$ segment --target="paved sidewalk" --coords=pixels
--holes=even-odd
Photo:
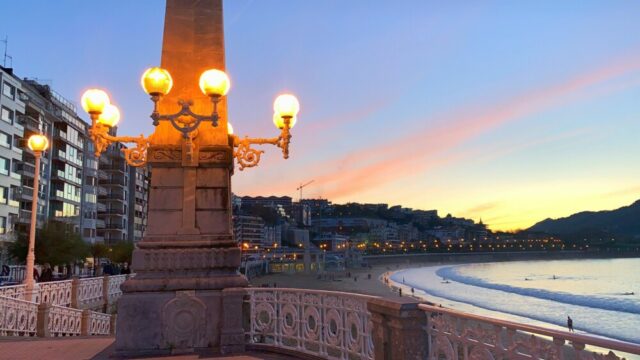
[[[86,359],[101,360],[108,360],[113,350],[114,337],[95,337],[79,338],[74,338],[42,339],[33,338],[10,340],[0,340],[0,360],[82,360]],[[145,360],[156,359],[165,359],[194,360],[212,358],[228,360],[293,360],[294,358],[285,355],[249,352],[243,355],[202,357],[197,354],[160,357],[150,357],[144,358]]]

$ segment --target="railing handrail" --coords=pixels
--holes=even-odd
[[[526,324],[478,315],[447,308],[425,304],[421,304],[417,306],[422,310],[429,312],[449,314],[458,317],[487,323],[515,330],[538,334],[554,338],[566,340],[577,343],[640,355],[640,345],[617,340],[601,338],[596,336],[577,334],[571,332],[560,330],[555,330],[539,326]]]

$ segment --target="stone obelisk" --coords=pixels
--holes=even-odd
[[[152,168],[147,231],[133,254],[132,269],[137,275],[123,284],[123,295],[118,303],[116,341],[116,354],[128,356],[206,351],[234,352],[242,350],[244,336],[241,322],[243,287],[247,286],[246,278],[239,274],[240,251],[232,235],[231,178],[233,170],[232,150],[226,130],[227,116],[225,99],[218,106],[220,117],[217,128],[204,121],[194,133],[191,147],[169,123],[162,122],[156,127],[148,153],[148,162]],[[210,114],[213,106],[209,98],[201,93],[198,84],[200,74],[207,69],[225,70],[225,61],[222,0],[167,0],[161,66],[171,73],[174,83],[172,91],[159,102],[160,113],[174,113],[179,110],[178,99],[192,100],[194,113]]]

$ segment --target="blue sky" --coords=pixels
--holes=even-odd
[[[620,1],[497,1],[467,2],[343,0],[309,1],[234,1],[224,1],[228,73],[233,83],[229,98],[230,119],[238,135],[275,136],[271,121],[272,101],[277,94],[286,90],[297,94],[302,104],[299,123],[294,129],[290,160],[284,161],[276,149],[267,149],[260,167],[235,173],[234,192],[241,194],[274,194],[295,196],[298,183],[316,179],[305,194],[337,201],[386,202],[480,219],[497,229],[524,228],[547,217],[566,216],[577,211],[617,208],[640,198],[640,168],[638,164],[640,124],[640,3]],[[17,75],[49,80],[56,91],[77,102],[84,89],[93,85],[108,89],[123,112],[120,134],[151,133],[151,105],[138,83],[143,70],[160,62],[164,6],[163,1],[0,1],[0,9],[7,14],[0,23],[0,37],[9,37],[9,50]]]

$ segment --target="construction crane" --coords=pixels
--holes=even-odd
[[[314,180],[312,180],[304,184],[302,184],[295,190],[299,190],[300,194],[299,197],[299,201],[303,200],[302,199],[302,192],[303,188],[314,182]]]

